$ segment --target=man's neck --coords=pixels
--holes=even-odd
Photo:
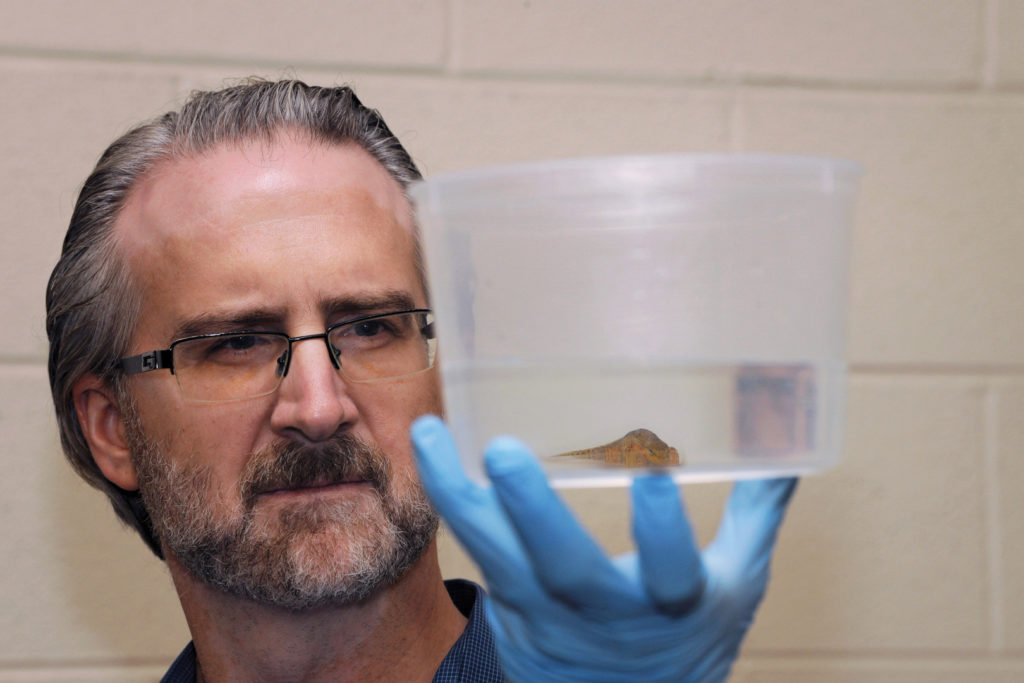
[[[430,547],[402,579],[358,604],[296,612],[263,605],[228,595],[197,581],[169,554],[168,563],[191,631],[197,655],[198,680],[207,683],[226,681],[430,681],[435,671],[465,627],[466,620],[451,601],[441,578],[435,543]]]

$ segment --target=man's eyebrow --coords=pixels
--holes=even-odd
[[[173,338],[178,339],[191,336],[223,332],[228,332],[270,327],[280,327],[284,318],[283,312],[267,309],[250,309],[240,311],[203,313],[189,318],[178,323],[174,329]]]
[[[281,331],[287,317],[285,311],[267,308],[202,313],[183,320],[175,326],[172,339],[176,339],[214,333],[271,328],[275,331]],[[325,299],[319,305],[324,318],[379,313],[416,308],[415,301],[410,293],[398,290],[371,293]]]
[[[321,305],[322,311],[326,317],[342,315],[379,313],[417,308],[411,293],[395,290],[378,293],[333,298],[323,301]]]

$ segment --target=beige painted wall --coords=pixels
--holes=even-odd
[[[233,76],[295,74],[314,83],[351,82],[364,99],[381,110],[427,173],[523,159],[634,152],[746,150],[839,155],[867,166],[854,241],[851,328],[851,388],[846,456],[840,468],[803,482],[777,552],[775,580],[733,678],[737,681],[1024,681],[1024,363],[1024,0],[634,0],[420,0],[298,0],[291,2],[0,0],[0,245],[0,443],[4,444],[0,505],[4,579],[0,588],[0,681],[155,681],[187,637],[166,571],[118,524],[100,496],[76,480],[59,455],[46,383],[43,293],[78,187],[103,147],[133,122],[172,107],[190,88],[214,86]],[[628,547],[624,491],[569,493],[579,512],[613,552]],[[726,486],[697,485],[684,490],[704,536],[713,530]],[[448,575],[473,574],[450,540],[444,559]]]

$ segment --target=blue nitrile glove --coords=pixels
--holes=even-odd
[[[635,553],[613,562],[587,534],[548,485],[542,470],[525,446],[508,436],[493,440],[484,455],[492,487],[484,489],[466,477],[449,431],[437,417],[427,416],[416,420],[411,430],[423,486],[458,539],[479,566],[488,584],[487,614],[507,677],[520,683],[629,681],[634,682],[725,681],[768,582],[769,563],[777,532],[797,480],[789,479],[738,482],[734,487],[715,541],[700,554],[673,481],[665,475],[638,476],[633,484]]]

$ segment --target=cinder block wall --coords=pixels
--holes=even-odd
[[[0,681],[155,681],[188,637],[166,572],[137,539],[119,527],[102,498],[75,479],[60,455],[47,391],[42,296],[79,185],[104,146],[136,120],[163,112],[191,89],[250,74],[294,74],[316,83],[351,82],[366,101],[381,109],[428,174],[470,166],[529,159],[634,152],[746,150],[834,155],[859,160],[867,167],[854,241],[851,328],[851,388],[845,461],[835,471],[803,481],[781,540],[771,590],[732,679],[736,681],[1024,681],[1024,257],[1024,0],[720,0],[486,0],[303,0],[280,2],[1,0],[0,7],[0,184],[0,280],[0,435],[4,464],[0,487],[3,578],[0,593]],[[628,547],[626,494],[613,490],[567,494],[587,523],[613,552]],[[685,491],[704,538],[713,531],[727,486],[701,484]],[[444,542],[448,575],[476,575],[452,542]]]

